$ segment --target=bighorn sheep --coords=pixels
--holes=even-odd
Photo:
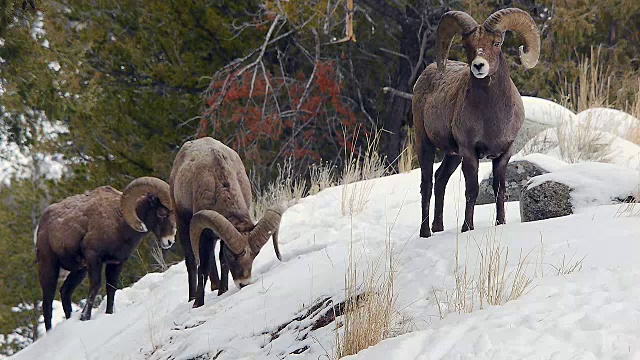
[[[144,236],[150,231],[154,233],[165,249],[173,245],[176,233],[175,216],[170,204],[169,185],[160,179],[149,177],[143,177],[134,180],[121,192],[109,186],[104,186],[80,195],[72,196],[47,207],[43,213],[36,231],[36,255],[43,296],[43,312],[46,331],[51,328],[52,305],[61,268],[69,272],[60,289],[60,294],[66,318],[71,316],[71,297],[74,290],[82,282],[88,271],[90,283],[90,292],[80,318],[89,321],[94,301],[101,285],[101,271],[105,263],[107,303],[106,313],[113,313],[115,292],[123,265]]]
[[[228,271],[232,274],[235,284],[240,288],[250,284],[253,261],[272,233],[276,256],[280,259],[277,238],[277,233],[283,209],[278,206],[270,208],[255,226],[248,213],[251,202],[251,187],[243,164],[237,152],[209,136],[185,143],[178,153],[174,162],[170,178],[171,196],[176,215],[179,240],[184,252],[189,284],[189,301],[195,299],[193,306],[198,307],[204,305],[204,288],[209,274],[211,281],[211,290],[218,289],[219,295],[228,290]],[[222,240],[219,257],[221,265],[221,273],[219,278],[213,254],[214,244],[218,238]]]
[[[421,168],[422,219],[420,237],[429,237],[429,207],[433,182],[433,168],[435,149],[439,148],[445,152],[445,157],[435,175],[435,214],[432,227],[434,232],[443,231],[443,207],[445,187],[451,175],[461,162],[466,184],[466,205],[463,232],[474,228],[473,219],[474,207],[478,193],[478,173],[479,159],[486,156],[493,161],[493,187],[496,198],[497,224],[505,224],[505,180],[506,166],[511,156],[511,146],[524,120],[524,107],[518,91],[510,78],[507,65],[501,51],[504,35],[507,30],[514,31],[525,45],[520,47],[521,64],[528,69],[536,65],[540,51],[540,36],[533,19],[524,11],[512,7],[494,12],[480,27],[468,13],[457,11],[447,12],[441,17],[437,31],[437,64],[431,64],[422,73],[415,84],[412,106],[419,161]],[[468,63],[446,60],[455,34],[461,35]]]

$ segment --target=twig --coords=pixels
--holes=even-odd
[[[397,96],[404,99],[411,100],[413,99],[413,94],[412,94],[405,92],[389,87],[383,87],[382,90],[384,94],[389,93],[394,96]]]

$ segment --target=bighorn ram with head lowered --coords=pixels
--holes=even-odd
[[[431,236],[429,225],[429,206],[431,197],[434,156],[437,147],[445,152],[445,157],[435,175],[435,214],[432,227],[434,232],[443,231],[443,207],[445,187],[451,175],[461,162],[466,184],[466,202],[465,217],[462,232],[474,228],[473,217],[474,207],[478,193],[478,167],[480,158],[487,157],[493,161],[493,187],[496,198],[497,224],[505,224],[505,179],[506,167],[511,155],[511,146],[524,120],[524,107],[518,91],[510,78],[507,65],[501,51],[505,31],[511,30],[516,33],[524,44],[520,49],[521,64],[526,68],[531,68],[537,64],[540,50],[540,36],[533,19],[524,11],[513,8],[496,11],[480,25],[467,13],[456,11],[447,12],[441,17],[437,32],[437,64],[431,64],[422,73],[415,84],[412,105],[419,160],[421,167],[422,220],[420,237]],[[456,34],[461,35],[468,63],[446,60],[453,38]]]
[[[125,262],[146,234],[151,230],[161,242],[161,246],[166,249],[173,245],[176,232],[175,218],[170,204],[169,187],[167,183],[159,179],[151,177],[143,177],[134,180],[121,192],[109,186],[104,186],[80,195],[72,196],[47,207],[43,213],[36,232],[36,253],[40,282],[43,294],[43,311],[45,327],[48,331],[51,327],[52,303],[61,269],[69,272],[60,289],[60,294],[66,318],[71,316],[71,295],[89,272],[90,291],[80,319],[89,320],[94,301],[101,285],[102,267],[106,264],[105,270],[107,301],[106,313],[113,313],[114,297],[121,271]]]
[[[195,298],[194,308],[204,305],[204,288],[209,274],[212,282],[212,290],[217,289],[219,295],[228,290],[228,274],[230,270],[237,286],[241,288],[250,283],[252,266],[253,261],[272,234],[276,256],[280,259],[277,240],[277,233],[283,210],[279,205],[269,209],[258,223],[254,225],[248,212],[251,202],[251,187],[242,161],[236,152],[219,141],[209,137],[186,142],[178,153],[174,162],[170,178],[171,196],[176,211],[179,240],[184,251],[189,283],[189,301]],[[220,251],[221,274],[219,278],[213,252],[215,242],[218,238],[222,240]]]

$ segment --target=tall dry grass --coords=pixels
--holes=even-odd
[[[267,185],[265,189],[254,188],[255,195],[252,203],[250,207],[250,214],[255,221],[262,218],[265,212],[271,207],[277,204],[287,207],[294,204],[306,195],[306,180],[294,175],[292,164],[290,158],[281,165],[278,165],[278,174],[275,180]]]
[[[398,171],[401,173],[406,173],[410,171],[419,167],[416,149],[415,138],[415,132],[413,127],[407,128],[407,135],[403,145],[403,149],[398,159]]]
[[[558,145],[562,159],[569,163],[574,163],[587,161],[600,162],[609,162],[613,152],[612,144],[614,136],[593,125],[593,119],[590,115],[585,122],[578,124],[574,122],[563,122],[558,125],[557,129]]]
[[[345,278],[345,299],[344,315],[342,321],[342,331],[336,331],[336,359],[349,355],[355,354],[361,350],[374,345],[387,338],[394,336],[401,317],[396,309],[396,297],[394,293],[395,277],[396,273],[392,246],[390,241],[387,241],[385,251],[379,259],[368,265],[367,269],[362,274],[363,282],[359,286],[358,279],[358,267],[353,255],[353,248],[351,247],[349,253],[349,263]]]
[[[579,124],[570,119],[564,119],[554,127],[558,138],[554,139],[537,137],[525,146],[525,153],[542,152],[557,146],[563,160],[570,163],[589,161],[608,162],[612,154],[612,142],[614,138],[600,127],[595,125],[595,119],[588,118],[585,122]],[[578,62],[578,74],[574,79],[565,78],[559,90],[561,95],[561,104],[577,113],[596,107],[608,107],[611,93],[612,74],[607,65],[600,47],[592,48],[589,56],[582,56]]]
[[[520,252],[516,260],[509,257],[510,249],[502,243],[501,228],[494,225],[488,228],[480,241],[468,236],[466,238],[464,259],[460,259],[461,249],[459,235],[456,241],[455,266],[453,271],[454,287],[443,291],[433,290],[440,317],[444,318],[451,313],[469,313],[487,306],[501,305],[521,297],[534,288],[535,278],[546,276],[542,265],[548,266],[551,270],[551,275],[566,275],[582,269],[584,258],[576,259],[572,256],[568,258],[564,256],[556,265],[545,262],[545,256],[544,245],[541,241],[537,258],[533,256],[535,248],[526,253]],[[470,255],[473,247],[478,251],[475,257]]]
[[[341,211],[343,215],[354,215],[361,212],[365,207],[369,200],[369,196],[372,190],[374,184],[370,180],[387,175],[388,169],[385,163],[385,158],[378,153],[379,144],[381,132],[377,131],[372,135],[367,136],[366,141],[366,147],[363,151],[347,150],[345,146],[345,162],[339,184],[342,185],[341,206]]]
[[[308,194],[313,195],[327,188],[334,186],[336,183],[335,175],[334,174],[335,170],[335,166],[328,162],[317,164],[313,164],[310,169],[310,184]]]
[[[581,56],[578,62],[579,75],[574,79],[569,80],[566,77],[560,89],[562,96],[561,104],[577,113],[595,107],[608,107],[611,90],[612,75],[610,70],[605,61],[600,46],[596,50],[593,46],[590,52],[590,56]]]
[[[630,105],[625,106],[626,112],[632,115],[636,119],[640,120],[640,78],[637,82],[637,88],[633,97],[633,99]],[[626,134],[625,135],[625,139],[640,145],[640,121],[639,122],[630,126]]]
[[[521,253],[516,263],[510,264],[509,259],[509,248],[502,243],[498,227],[492,226],[484,233],[481,242],[467,236],[465,254],[467,254],[463,260],[460,259],[460,240],[458,235],[456,242],[454,277],[455,286],[452,290],[448,290],[438,296],[438,292],[434,291],[441,319],[450,313],[469,313],[477,309],[481,309],[488,305],[501,305],[507,302],[518,298],[530,290],[534,279],[527,270],[531,265],[530,253],[523,255]],[[474,244],[479,253],[475,264],[470,264],[470,249]]]

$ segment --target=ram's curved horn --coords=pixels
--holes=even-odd
[[[471,35],[477,28],[478,24],[469,14],[461,11],[449,11],[442,15],[437,29],[436,48],[436,57],[438,70],[442,73],[445,71],[446,63],[453,38],[457,33],[463,36]]]
[[[124,220],[134,229],[139,232],[147,232],[148,230],[145,224],[139,218],[136,212],[136,206],[138,199],[148,193],[156,195],[164,206],[171,210],[170,192],[170,188],[168,184],[162,180],[154,177],[142,177],[131,181],[123,191],[121,198],[121,208]]]
[[[514,31],[519,37],[524,45],[519,47],[521,64],[527,69],[532,68],[537,64],[540,53],[540,35],[537,27],[531,16],[525,11],[515,8],[507,8],[494,13],[487,18],[482,26],[489,32],[499,32],[503,33],[509,30]]]

